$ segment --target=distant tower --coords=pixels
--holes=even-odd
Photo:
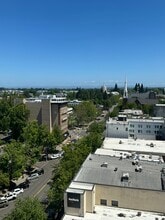
[[[102,88],[103,93],[107,93],[107,88],[104,84]]]
[[[128,95],[127,84],[127,80],[126,78],[125,83],[123,95],[123,99],[128,99]]]

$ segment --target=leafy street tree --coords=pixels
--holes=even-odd
[[[94,122],[91,124],[90,125],[88,129],[88,132],[101,133],[103,133],[105,125],[105,123],[104,122],[96,123],[98,122]]]
[[[49,130],[45,129],[47,128],[41,125],[38,125],[37,121],[31,121],[33,122],[28,122],[26,126],[23,128],[23,132],[22,136],[24,141],[26,141],[24,142],[32,147],[32,148],[35,147],[43,146],[46,141],[46,139],[48,135],[49,132],[47,131]]]
[[[4,147],[4,152],[0,157],[0,173],[4,175],[0,175],[0,178],[4,179],[4,181],[3,186],[4,184],[7,188],[11,183],[11,181],[13,178],[17,178],[21,176],[22,175],[22,171],[25,169],[26,163],[26,157],[22,143],[21,143],[14,141]]]
[[[4,188],[8,188],[10,184],[9,181],[9,175],[6,173],[2,173],[4,172],[0,171],[0,190]]]
[[[27,198],[23,200],[19,200],[16,202],[16,206],[15,208],[8,216],[3,219],[6,220],[46,220],[47,218],[43,208],[39,201],[35,198]]]
[[[24,104],[18,104],[20,105],[13,106],[10,111],[9,115],[10,119],[10,128],[12,132],[12,137],[17,140],[18,139],[19,139],[22,132],[23,132],[23,128],[25,127],[28,120],[29,112],[26,108]]]
[[[77,122],[79,125],[83,124],[88,123],[93,120],[94,120],[97,114],[97,110],[95,106],[92,102],[82,102],[82,103],[77,106],[76,105],[75,112],[77,118]]]
[[[64,139],[61,129],[60,130],[59,126],[55,125],[53,129],[52,134],[54,138],[54,142],[57,144],[60,144]]]
[[[50,207],[57,211],[55,212],[60,212],[62,208],[63,202],[63,196],[64,192],[75,175],[78,171],[83,162],[90,152],[94,152],[97,148],[101,146],[102,142],[102,133],[103,129],[101,129],[102,125],[98,125],[98,126],[94,124],[94,125],[90,127],[90,131],[91,131],[88,135],[84,137],[74,144],[69,145],[71,146],[66,146],[62,149],[65,151],[64,156],[61,161],[59,166],[55,168],[54,172],[53,183],[51,188],[49,192]]]
[[[0,103],[0,131],[1,131],[5,132],[9,130],[10,122],[9,112],[10,110],[10,106],[9,102],[5,100],[1,100]]]

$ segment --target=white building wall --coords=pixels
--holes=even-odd
[[[162,135],[163,125],[164,125],[164,121],[160,120],[161,121],[148,120],[128,119],[129,126],[128,127],[129,133],[129,137],[141,139],[155,140]]]
[[[114,123],[108,122],[106,124],[106,135],[107,137],[122,138],[128,138],[128,124],[127,122],[123,123],[118,122]]]
[[[119,138],[134,138],[150,140],[163,139],[165,138],[165,128],[164,130],[165,125],[164,120],[144,119],[140,119],[134,118],[136,119],[128,119],[128,120],[124,122],[115,120],[111,120],[107,121],[106,126],[106,137]]]

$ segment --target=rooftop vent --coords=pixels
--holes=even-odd
[[[107,168],[108,167],[108,163],[107,162],[103,162],[101,165],[101,167],[106,167]]]
[[[142,172],[142,166],[141,165],[137,165],[135,169],[136,172]]]
[[[154,147],[154,145],[151,141],[150,146],[150,147]]]
[[[138,161],[139,160],[135,159],[132,161],[132,165],[138,165]]]
[[[129,178],[129,173],[123,173],[122,178],[121,176],[121,181],[124,182],[128,182]]]

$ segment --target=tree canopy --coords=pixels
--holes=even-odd
[[[46,220],[47,218],[43,208],[39,201],[35,198],[27,198],[25,199],[17,200],[15,208],[8,216],[3,219],[5,220]]]

